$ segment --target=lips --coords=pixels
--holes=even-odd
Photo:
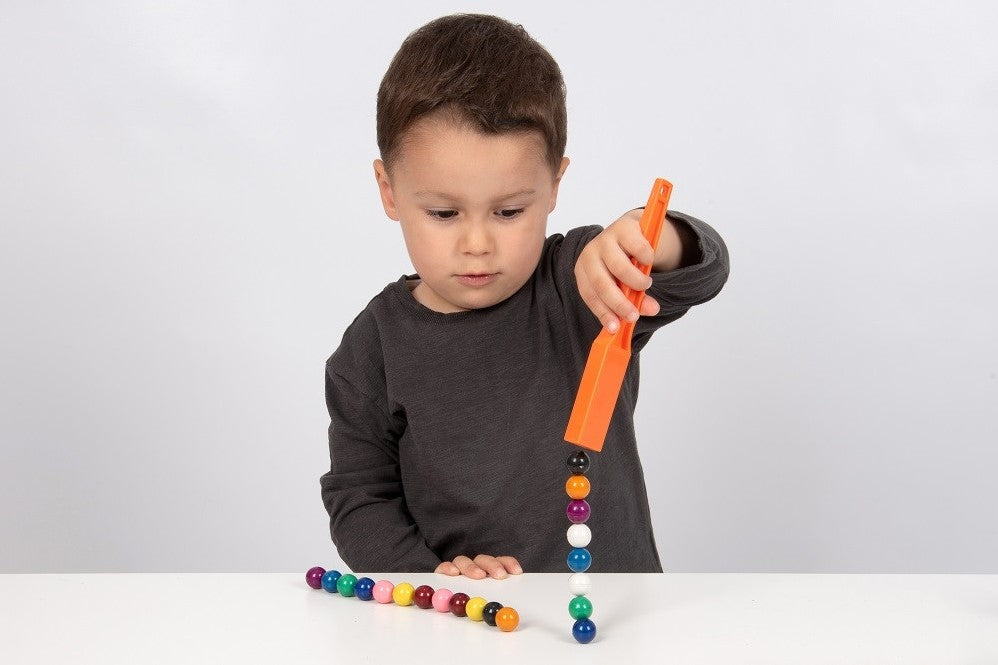
[[[499,273],[467,273],[465,274],[460,274],[456,276],[461,283],[472,286],[483,286],[493,281]]]

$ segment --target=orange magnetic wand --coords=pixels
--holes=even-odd
[[[602,450],[605,439],[631,355],[631,344],[634,322],[623,321],[615,334],[602,329],[592,345],[564,437],[567,442],[598,452]],[[672,188],[671,183],[659,177],[655,182],[640,222],[641,231],[654,250],[659,241]],[[625,296],[639,309],[645,295],[645,291],[636,291],[618,282]],[[646,275],[650,275],[651,266],[641,264],[632,258],[632,263]]]

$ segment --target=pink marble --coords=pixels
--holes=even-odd
[[[372,591],[374,599],[379,603],[386,604],[392,602],[392,592],[394,588],[393,583],[387,580],[380,580],[375,585]]]
[[[442,588],[435,591],[432,597],[432,604],[435,610],[442,613],[446,613],[450,611],[450,601],[453,594],[450,590]]]

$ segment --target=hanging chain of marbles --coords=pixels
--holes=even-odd
[[[587,475],[590,465],[590,459],[585,451],[578,450],[568,458],[567,463],[572,475],[566,480],[565,490],[571,500],[566,508],[566,515],[572,524],[567,530],[567,539],[572,548],[567,558],[567,565],[573,572],[569,579],[569,588],[573,596],[569,604],[569,614],[575,622],[572,629],[573,637],[579,642],[584,644],[592,641],[596,633],[596,626],[590,618],[593,610],[592,604],[587,595],[591,589],[591,579],[586,572],[592,564],[592,557],[587,547],[591,541],[591,529],[586,525],[591,513],[591,508],[586,499],[592,489]]]

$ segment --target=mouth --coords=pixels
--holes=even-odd
[[[456,275],[457,279],[464,284],[472,286],[483,286],[495,280],[499,273],[466,273]]]

